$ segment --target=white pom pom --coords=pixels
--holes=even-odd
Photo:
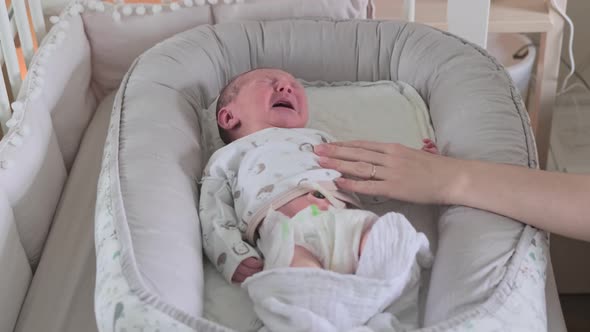
[[[195,0],[195,3],[199,6],[204,6],[206,4],[206,0]]]
[[[19,113],[17,112],[22,112],[24,110],[24,106],[22,102],[18,101],[16,101],[12,103],[11,106],[14,112]]]
[[[23,125],[18,132],[20,136],[24,137],[28,137],[30,134],[30,127],[27,125]]]
[[[97,2],[95,7],[96,11],[100,12],[104,12],[105,8],[103,3],[100,1]]]
[[[184,0],[184,5],[187,7],[192,7],[193,5],[193,0]]]
[[[44,76],[46,72],[44,68],[40,66],[35,66],[35,69],[34,67],[33,72],[36,74],[34,75],[40,76]]]
[[[68,29],[70,27],[70,23],[68,21],[64,20],[58,23],[58,26],[63,29]]]
[[[118,11],[114,11],[112,15],[112,17],[115,22],[119,22],[121,19],[121,15]]]
[[[8,170],[9,169],[13,167],[14,163],[10,160],[2,160],[4,161],[0,161],[0,168]]]
[[[22,138],[19,136],[14,135],[10,140],[9,142],[12,146],[17,147],[21,146],[23,142]]]
[[[17,121],[15,117],[11,117],[6,123],[6,127],[10,128],[14,127],[17,123]]]
[[[162,6],[160,5],[153,5],[152,8],[152,13],[155,14],[159,14],[162,10]]]
[[[37,76],[36,78],[35,76],[34,83],[35,85],[39,86],[43,85],[44,81],[45,80],[41,77]]]
[[[180,9],[180,5],[176,2],[170,4],[170,8],[172,11],[176,11],[176,10]]]
[[[215,5],[219,2],[216,0],[208,0],[209,4],[214,5]]]
[[[51,16],[49,19],[52,24],[55,24],[59,22],[60,20],[61,19],[57,16]]]
[[[66,35],[67,34],[63,31],[59,31],[56,35],[56,41],[59,43],[65,39]]]
[[[31,100],[37,100],[39,97],[41,93],[41,88],[35,88],[31,91],[30,98],[31,96]]]
[[[48,52],[46,50],[45,52],[39,53],[36,54],[36,62],[38,65],[42,65],[46,63],[46,57],[48,56]],[[47,47],[48,45],[44,46]]]
[[[129,5],[125,5],[127,6],[124,6],[122,11],[125,16],[130,16],[133,12],[133,10],[131,6]]]
[[[136,9],[136,14],[141,16],[145,15],[146,11],[145,7],[143,6],[138,6]]]
[[[89,0],[87,3],[87,8],[91,10],[96,10],[96,5],[97,1],[95,0]]]

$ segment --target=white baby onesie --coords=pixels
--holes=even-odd
[[[220,149],[213,154],[204,170],[201,185],[199,208],[199,216],[202,229],[202,239],[204,250],[209,259],[229,282],[240,263],[250,257],[261,258],[253,244],[257,227],[264,218],[271,205],[278,208],[295,198],[315,190],[319,187],[326,188],[338,199],[358,206],[358,201],[355,196],[337,191],[332,181],[342,175],[338,171],[322,168],[318,163],[318,156],[312,151],[315,145],[331,142],[332,138],[328,134],[314,129],[302,128],[287,129],[281,128],[268,128],[239,139]]]
[[[260,237],[256,244],[265,258],[264,270],[290,266],[293,258],[295,245],[301,246],[308,250],[317,258],[324,269],[345,274],[352,274],[356,272],[359,260],[359,251],[362,234],[369,229],[379,217],[374,212],[352,209],[341,209],[331,208],[327,211],[320,211],[317,206],[312,205],[290,218],[279,212],[273,210],[269,211],[259,231]]]

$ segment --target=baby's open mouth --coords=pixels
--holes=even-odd
[[[295,109],[293,105],[290,101],[286,100],[277,100],[272,106],[273,108],[278,107],[289,108],[287,109],[295,110]]]

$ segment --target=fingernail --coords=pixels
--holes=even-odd
[[[320,157],[318,161],[320,165],[321,164],[326,164],[328,162],[328,158],[324,157]]]
[[[325,150],[325,145],[323,144],[318,145],[314,146],[314,151],[317,153],[324,152]]]

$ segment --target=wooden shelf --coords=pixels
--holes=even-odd
[[[544,0],[491,0],[489,32],[501,32],[505,33],[512,32],[547,32],[553,27],[550,19],[549,10]],[[416,22],[426,24],[443,30],[447,29],[447,0],[416,0]],[[375,6],[375,18],[387,20],[392,19],[403,19],[403,0],[374,0]]]

